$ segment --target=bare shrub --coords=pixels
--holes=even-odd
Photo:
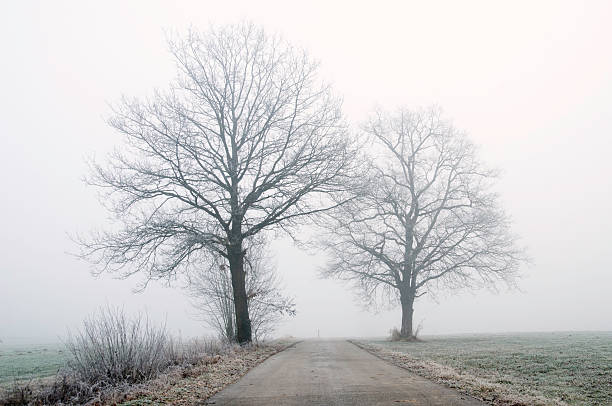
[[[399,330],[395,327],[393,327],[393,328],[389,330],[390,335],[389,339],[394,342],[402,340],[401,339],[401,334]]]
[[[168,334],[163,326],[154,326],[143,313],[129,319],[121,309],[108,307],[102,309],[84,322],[82,329],[65,344],[71,356],[66,365],[52,380],[28,381],[15,381],[12,387],[5,390],[0,389],[0,405],[94,404],[116,404],[124,400],[136,388],[147,386],[146,381],[172,373],[184,378],[199,373],[201,366],[218,363],[222,356],[232,352],[237,346],[211,339],[192,339],[185,341],[173,338]]]
[[[69,371],[63,371],[57,374],[53,382],[47,385],[42,385],[39,389],[34,391],[34,402],[30,403],[41,404],[78,404],[83,403],[95,396],[96,387],[80,381]]]
[[[421,328],[421,324],[419,324],[419,326],[414,330],[414,334],[410,336],[406,337],[402,336],[401,331],[395,327],[389,330],[390,335],[389,340],[393,342],[403,341],[406,342],[410,342],[421,341],[419,337],[419,335]]]
[[[421,321],[415,329],[414,328],[414,333],[413,335],[414,341],[420,341],[420,333],[422,329],[422,323]]]
[[[12,386],[4,391],[0,387],[0,405],[5,406],[32,405],[69,404],[81,404],[92,398],[95,391],[94,387],[85,383],[79,382],[66,370],[59,372],[52,381],[41,380],[15,381]]]
[[[171,341],[164,327],[153,326],[145,315],[141,314],[133,318],[127,318],[122,309],[104,308],[84,322],[83,329],[75,336],[70,338],[66,346],[72,358],[68,361],[68,367],[79,381],[102,387],[122,383],[135,383],[150,379],[169,366],[171,362],[168,357],[168,349]]]
[[[25,382],[21,382],[15,381],[11,387],[7,390],[0,392],[0,405],[7,406],[27,405],[32,402],[33,396],[33,390],[31,381]]]

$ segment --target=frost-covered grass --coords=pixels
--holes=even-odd
[[[27,380],[51,376],[55,375],[58,371],[65,363],[67,356],[64,346],[60,343],[46,343],[46,344],[26,342],[25,340],[15,340],[1,343],[0,344],[0,386],[4,385],[11,384],[16,380]]]
[[[210,397],[245,374],[248,370],[274,354],[287,348],[296,342],[282,340],[273,342],[256,344],[243,347],[218,343],[208,340],[191,340],[187,342],[175,343],[176,349],[182,352],[173,355],[175,363],[153,379],[135,383],[124,382],[118,385],[92,388],[90,384],[74,381],[74,376],[59,375],[41,380],[14,382],[11,377],[5,386],[0,386],[0,405],[63,404],[82,404],[113,405],[121,404],[126,406],[179,404],[183,405],[202,404]]]
[[[424,337],[422,342],[361,341],[387,351],[402,353],[416,361],[431,362],[452,368],[459,376],[477,378],[520,396],[525,394],[563,401],[571,405],[605,405],[612,404],[612,332],[572,332],[570,333],[538,333],[483,335],[434,336]]]

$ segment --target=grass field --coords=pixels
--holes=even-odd
[[[424,337],[422,342],[361,341],[387,351],[400,352],[417,361],[430,362],[450,367],[460,375],[470,376],[504,387],[518,395],[527,394],[560,400],[571,405],[612,405],[612,332],[590,333],[536,333],[493,335],[467,335]]]
[[[28,380],[34,378],[40,378],[54,375],[64,364],[67,355],[64,351],[63,345],[59,343],[38,343],[24,342],[20,340],[15,340],[7,342],[0,343],[0,385],[7,385],[12,383],[16,380]]]

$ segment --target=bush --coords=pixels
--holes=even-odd
[[[121,309],[104,308],[97,314],[85,321],[83,328],[75,337],[71,337],[67,343],[67,348],[71,356],[67,366],[78,381],[101,387],[123,383],[136,383],[153,378],[160,372],[167,368],[172,362],[169,358],[169,349],[172,343],[164,327],[158,327],[151,324],[147,318],[141,314],[131,319],[127,318]]]
[[[173,367],[182,371],[183,377],[188,376],[197,365],[218,362],[220,355],[229,353],[234,347],[212,339],[173,340],[164,327],[153,326],[145,315],[141,314],[129,319],[121,309],[104,308],[84,322],[82,329],[77,335],[70,337],[66,344],[67,349],[71,356],[66,365],[51,382],[15,382],[13,386],[5,390],[0,386],[0,405],[78,404],[97,402],[104,404],[107,400],[116,403],[130,391],[131,385],[151,379]]]
[[[3,392],[0,392],[0,405],[6,406],[10,406],[27,405],[32,401],[33,397],[33,390],[31,382],[26,382],[20,383],[15,381],[11,388]]]
[[[401,339],[401,335],[399,330],[395,327],[393,327],[393,328],[389,330],[390,336],[390,341],[394,341],[393,342],[402,340]]]
[[[77,382],[64,371],[57,374],[53,381],[44,383],[40,381],[28,380],[30,381],[15,381],[11,387],[4,390],[0,387],[0,405],[7,406],[41,405],[60,404],[79,404],[84,402],[93,396],[93,388],[86,384]]]
[[[421,329],[421,325],[419,323],[419,325],[414,332],[413,336],[407,337],[402,337],[401,334],[400,330],[399,330],[395,327],[389,330],[390,335],[389,340],[393,342],[402,341],[411,342],[422,341],[418,338]]]

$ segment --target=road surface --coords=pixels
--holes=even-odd
[[[252,370],[237,382],[208,400],[207,404],[219,406],[234,405],[264,406],[287,405],[396,405],[482,406],[484,403],[432,382],[386,362],[374,356],[346,341],[332,341],[312,340],[302,342],[272,357]]]

